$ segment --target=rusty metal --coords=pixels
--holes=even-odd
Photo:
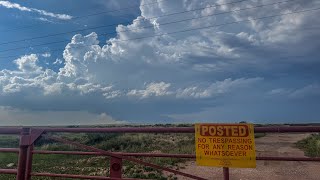
[[[125,156],[144,157],[154,157],[173,158],[188,158],[195,159],[196,157],[195,155],[189,154],[174,154],[154,153],[131,153],[117,152],[113,152],[113,154],[118,155]],[[260,156],[255,158],[258,160],[279,161],[315,161],[313,162],[319,161],[320,163],[320,158],[318,157],[282,157],[264,156]],[[92,152],[72,151],[50,151],[38,150],[34,150],[33,153],[36,154],[55,154],[74,155],[89,155],[106,156],[105,154],[98,152]],[[1,153],[1,148],[0,151]]]
[[[140,160],[135,158],[127,157],[119,155],[117,155],[114,153],[100,149],[94,147],[88,146],[78,143],[67,140],[60,138],[56,137],[44,136],[47,138],[60,142],[72,145],[83,148],[84,149],[99,152],[106,155],[113,157],[120,158],[140,164],[158,169],[176,174],[177,174],[194,179],[201,180],[206,180],[203,178],[199,177],[189,174],[178,171],[168,168],[167,168]]]
[[[21,133],[19,146],[20,146],[19,154],[18,165],[18,170],[16,179],[19,180],[23,180],[25,179],[26,165],[27,156],[28,150],[29,134],[30,130],[29,128],[24,128]]]
[[[44,130],[42,129],[34,129],[24,128],[23,131],[29,131],[28,134],[24,135],[20,137],[20,147],[21,145],[24,146],[29,146],[33,144],[44,132]]]
[[[110,164],[110,177],[115,178],[122,178],[122,158],[111,157]]]
[[[22,132],[22,128],[12,127],[1,127],[0,130],[0,134],[7,134],[18,135]]]
[[[257,133],[261,132],[262,133],[287,133],[304,132],[320,132],[320,126],[269,126],[267,127],[256,127],[254,128],[254,132]]]
[[[159,128],[151,127],[125,127],[121,128],[122,127],[118,128],[31,128],[34,129],[42,129],[46,132],[61,132],[84,133],[138,133],[194,133],[194,128],[192,127],[171,127],[167,128],[163,127]],[[266,127],[255,127],[255,132],[268,132],[270,133],[275,132],[273,133],[282,132],[320,132],[320,126],[270,126]],[[22,130],[22,128],[15,127],[5,128],[7,127],[4,127],[0,128],[0,134],[16,134],[18,135]]]
[[[39,139],[44,132],[44,129],[31,129],[30,135],[29,139],[30,137],[29,144],[29,145],[33,144],[37,139]]]
[[[174,154],[154,153],[130,153],[116,152],[112,152],[116,155],[128,156],[143,157],[154,157],[175,158],[196,158],[196,156],[195,155],[187,154]],[[263,156],[259,156],[255,159],[258,160],[279,161],[312,161],[317,162],[315,161],[320,161],[320,157],[283,157]],[[36,154],[54,154],[75,155],[89,155],[106,156],[105,154],[98,152],[92,152],[72,151],[52,151],[38,150],[34,150],[33,153]],[[0,148],[0,152],[17,153],[19,152],[19,149],[13,148]]]
[[[0,169],[0,174],[17,174],[17,170],[15,169]]]
[[[128,153],[116,152],[112,152],[114,155],[127,156],[147,157],[156,157],[181,158],[195,158],[195,155],[187,154],[172,154],[154,153]],[[34,150],[33,153],[36,154],[56,154],[75,155],[93,155],[102,156],[106,156],[105,154],[98,152],[93,152],[75,151],[54,151],[38,150]],[[8,152],[6,149],[4,152]],[[0,152],[2,152],[1,150],[0,148]]]
[[[311,158],[307,157],[256,157],[256,160],[260,160],[275,161],[307,161],[320,162],[320,158],[318,157],[314,158],[316,157],[309,157]]]
[[[0,148],[0,152],[13,153],[19,153],[19,149],[17,148]]]
[[[116,128],[50,128],[44,129],[46,133],[47,132],[60,132],[79,133],[194,133],[194,128],[190,127],[192,128],[186,127],[188,128],[182,127],[173,127],[169,128],[161,127],[157,128],[151,127],[118,127]]]
[[[26,168],[25,176],[25,180],[31,180],[32,164],[33,158],[33,154],[34,144],[33,144],[29,146],[28,149],[27,155]]]
[[[138,179],[126,178],[115,178],[99,176],[90,176],[80,175],[66,174],[62,174],[46,173],[34,173],[30,174],[33,176],[46,177],[50,177],[67,178],[84,179],[92,179],[97,180],[95,179],[104,180],[136,180]]]
[[[229,180],[229,168],[227,167],[223,167],[223,174],[224,180]]]
[[[27,155],[26,165],[25,180],[31,180],[32,165],[33,157],[34,144],[36,140],[40,138],[40,137],[44,132],[44,130],[42,129],[31,129],[29,137],[29,143]]]
[[[187,154],[173,154],[155,153],[128,153],[118,152],[114,152],[112,153],[116,155],[127,156],[146,157],[157,157],[176,158],[195,158],[195,155]],[[54,151],[38,150],[34,150],[33,153],[36,154],[56,154],[75,155],[93,155],[102,156],[106,156],[105,154],[98,152],[92,152],[74,151]],[[1,153],[1,148],[0,151]]]
[[[169,128],[163,127],[120,127],[118,128],[45,128],[44,131],[47,132],[59,132],[80,133],[194,133],[194,127],[167,127]],[[254,128],[255,132],[259,132],[264,133],[268,132],[271,133],[297,132],[320,132],[320,126],[296,126],[292,127],[288,126],[270,126],[266,127],[256,127]]]
[[[34,129],[42,129],[46,132],[55,132],[90,133],[194,133],[194,128],[192,127],[171,127],[167,128],[163,127],[159,128],[153,127],[121,127],[119,128],[31,128]],[[320,126],[269,126],[267,127],[255,127],[255,132],[273,133],[296,132],[320,132]],[[0,134],[20,134],[22,130],[22,128],[14,127],[3,127],[1,128],[0,129]]]

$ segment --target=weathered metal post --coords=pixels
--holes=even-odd
[[[34,144],[31,144],[28,148],[27,157],[26,166],[25,179],[27,180],[31,180],[32,163],[33,158],[33,154]]]
[[[23,128],[20,136],[20,140],[19,149],[20,147],[19,153],[18,166],[16,179],[19,180],[25,180],[26,164],[27,157],[28,151],[29,137],[30,129],[28,128]]]
[[[110,177],[113,178],[122,178],[122,159],[120,158],[115,157],[111,157],[110,162]]]
[[[229,180],[229,168],[227,167],[223,167],[223,172],[224,180]]]
[[[30,136],[29,134],[28,148],[27,157],[26,165],[25,180],[31,180],[32,165],[33,157],[34,144],[39,137],[44,133],[44,130],[42,129],[37,129],[31,128],[29,132]]]

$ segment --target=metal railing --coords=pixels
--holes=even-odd
[[[74,142],[54,136],[47,135],[46,133],[51,132],[83,133],[193,133],[195,132],[194,128],[178,127],[163,128],[147,127],[138,128],[134,127],[126,127],[122,128],[0,128],[0,134],[20,135],[19,148],[0,148],[0,152],[7,153],[17,153],[19,156],[17,169],[0,169],[0,174],[15,174],[17,180],[30,180],[32,176],[52,177],[86,179],[131,179],[129,178],[122,178],[122,161],[125,160],[133,162],[154,168],[194,179],[204,180],[204,178],[182,172],[143,161],[133,157],[152,157],[175,158],[186,158],[195,159],[197,156],[190,154],[174,154],[152,153],[134,153],[112,152]],[[33,154],[54,154],[77,155],[85,155],[110,156],[110,177],[67,174],[39,173],[32,172],[32,168]],[[78,147],[87,150],[92,152],[74,151],[52,151],[34,150],[34,142],[42,136],[44,136],[49,139]],[[291,127],[287,126],[271,126],[267,127],[255,127],[255,133],[283,133],[306,132],[320,132],[320,126],[295,126]],[[320,158],[296,157],[284,157],[258,156],[256,160],[279,161],[316,161],[320,162]],[[229,180],[229,168],[223,168],[224,180]]]

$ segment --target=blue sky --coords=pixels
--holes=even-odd
[[[320,122],[320,79],[320,29],[319,25],[320,3],[315,0],[306,1],[298,0],[260,0],[231,1],[223,0],[199,0],[177,1],[161,0],[122,1],[112,0],[82,1],[76,0],[66,1],[0,1],[0,125],[71,125],[134,123],[183,123],[206,122],[233,122],[246,121],[256,123],[297,123]]]

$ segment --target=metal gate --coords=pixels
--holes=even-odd
[[[19,153],[18,165],[17,169],[0,169],[0,174],[15,174],[17,180],[30,180],[32,176],[53,177],[84,179],[131,179],[129,178],[122,178],[122,164],[123,160],[129,161],[164,171],[187,177],[193,179],[204,180],[204,178],[199,177],[172,169],[164,167],[137,159],[136,157],[140,157],[185,158],[196,159],[195,155],[189,154],[174,154],[152,153],[133,153],[111,152],[74,142],[55,136],[50,136],[45,133],[52,132],[79,133],[194,133],[194,128],[190,127],[170,127],[162,128],[144,127],[140,128],[132,127],[128,128],[125,127],[121,128],[0,128],[0,134],[20,135],[20,139],[19,148],[0,148],[0,152],[15,153]],[[69,174],[38,173],[32,172],[32,168],[33,154],[55,154],[78,155],[87,155],[108,156],[111,158],[110,163],[110,177]],[[34,150],[34,143],[41,136],[55,141],[75,146],[82,149],[87,150],[92,152],[72,151],[52,151]],[[320,126],[295,126],[291,127],[287,126],[272,126],[268,127],[255,127],[255,133],[283,133],[306,132],[320,132]],[[274,157],[258,156],[256,160],[279,161],[320,161],[320,158],[294,157]],[[224,167],[223,170],[224,180],[229,180],[229,168]]]

